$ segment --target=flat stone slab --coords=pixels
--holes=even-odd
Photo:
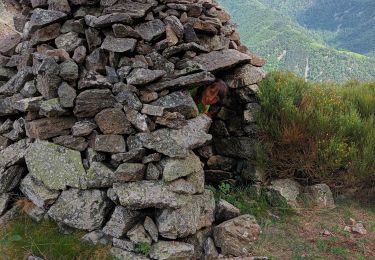
[[[165,25],[161,20],[157,19],[144,23],[140,24],[135,27],[136,32],[145,40],[147,41],[151,41],[162,35],[164,32],[165,34]]]
[[[148,11],[152,8],[153,4],[149,2],[144,2],[146,3],[139,2],[132,0],[120,0],[114,5],[108,7],[104,9],[103,13],[104,13],[108,14],[117,12],[121,13],[125,13],[129,15],[130,17],[135,18],[141,18],[145,16]]]
[[[25,156],[30,175],[44,183],[49,189],[60,190],[66,189],[68,187],[80,188],[81,186],[80,179],[85,176],[86,172],[83,167],[80,152],[68,149],[58,145],[44,141],[39,141],[30,145]]]
[[[153,245],[151,249],[150,256],[153,259],[167,260],[178,259],[193,259],[194,257],[194,246],[190,244],[181,242],[171,241],[159,241]]]
[[[11,166],[20,162],[24,159],[27,147],[28,147],[28,143],[26,139],[23,139],[13,144],[0,151],[0,169],[3,168]]]
[[[137,41],[137,40],[130,38],[116,38],[111,36],[107,36],[103,42],[101,46],[102,49],[109,51],[120,53],[133,52],[135,48]]]
[[[46,10],[38,8],[33,10],[30,20],[30,26],[31,31],[38,29],[50,24],[62,21],[63,20],[68,16],[64,13],[59,11],[57,11]]]
[[[227,49],[229,50],[215,51],[208,53],[202,54],[194,58],[193,60],[199,63],[203,66],[204,70],[211,72],[216,72],[229,69],[241,64],[250,62],[251,58],[250,56],[233,49]]]
[[[63,191],[58,199],[53,206],[49,209],[48,214],[54,220],[74,228],[92,231],[92,230],[99,229],[103,224],[110,208],[110,202],[107,197],[105,191],[97,190],[88,190],[68,189],[70,190]]]

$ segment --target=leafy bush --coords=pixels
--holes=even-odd
[[[140,253],[147,256],[147,254],[148,256],[151,250],[151,245],[147,243],[140,243],[136,245],[135,250],[138,253]]]
[[[306,82],[301,78],[289,73],[274,72],[269,74],[260,85],[259,99],[261,106],[258,116],[258,121],[261,131],[261,140],[268,156],[266,166],[266,171],[270,177],[292,177],[310,182],[325,182],[341,186],[347,186],[356,182],[375,178],[375,83],[361,83],[353,81],[340,85],[329,83],[314,84]]]

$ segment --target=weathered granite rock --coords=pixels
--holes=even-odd
[[[77,95],[75,89],[65,82],[64,82],[59,86],[58,91],[59,102],[63,108],[68,108],[74,107],[74,102]]]
[[[20,43],[21,39],[20,35],[15,33],[15,34],[4,35],[0,40],[0,54],[7,56],[11,56],[13,55],[17,45]]]
[[[1,86],[0,87],[0,94],[11,95],[12,95],[20,91],[28,81],[32,80],[33,75],[32,68],[30,67],[26,67],[19,70],[18,70],[17,74],[12,77],[8,82]],[[0,109],[0,113],[1,115],[1,111]]]
[[[117,248],[130,252],[134,252],[135,250],[135,244],[131,241],[127,239],[119,239],[114,237],[112,241],[113,247]]]
[[[30,145],[25,156],[27,166],[31,176],[40,181],[50,189],[58,190],[70,187],[80,188],[80,180],[86,173],[83,167],[80,153],[77,151],[71,150],[55,144],[44,141],[39,141]]]
[[[103,233],[103,231],[97,230],[90,232],[85,235],[81,238],[81,240],[92,245],[107,245],[111,243],[110,237]]]
[[[101,16],[97,17],[90,15],[86,15],[85,17],[85,21],[88,26],[96,28],[102,28],[110,26],[113,24],[118,23],[132,24],[132,20],[131,18],[128,14],[124,13],[112,13]]]
[[[136,69],[135,69],[126,77],[128,84],[136,85],[145,85],[150,83],[162,77],[166,74],[166,72],[162,70],[152,70],[140,68]]]
[[[109,210],[110,204],[104,191],[96,190],[88,190],[68,189],[70,190],[63,191],[56,202],[48,211],[48,215],[53,219],[71,227],[92,231],[101,227],[105,220]]]
[[[132,109],[125,106],[124,109],[127,120],[136,128],[140,131],[143,132],[148,132],[150,131],[148,123],[148,118],[146,115],[142,114],[137,111]]]
[[[75,116],[80,118],[85,117],[93,117],[102,110],[106,108],[113,107],[115,103],[115,100],[110,90],[106,89],[95,89],[91,90],[87,90],[82,92],[77,96],[74,111]],[[97,101],[100,100],[100,102]]]
[[[214,82],[216,80],[215,79],[214,75],[206,71],[202,72],[201,72],[189,75],[182,76],[175,79],[168,80],[166,81],[162,81],[151,85],[147,87],[147,90],[152,91],[161,91],[165,89],[173,90],[190,89],[203,86],[209,85],[209,84]]]
[[[16,109],[23,112],[30,111],[38,111],[43,100],[43,97],[30,97],[32,98],[27,98],[16,101],[14,105],[12,106]]]
[[[130,26],[121,24],[113,24],[112,28],[114,33],[115,37],[120,38],[133,38],[138,39],[142,37]]]
[[[70,149],[76,150],[81,152],[85,151],[88,146],[88,143],[85,138],[81,137],[77,137],[70,135],[63,135],[53,138],[53,143],[63,146]]]
[[[20,189],[23,194],[37,206],[41,208],[43,208],[47,207],[55,202],[55,200],[59,197],[60,193],[59,191],[51,190],[46,187],[41,183],[32,178],[31,175],[27,175],[22,181],[20,185]]]
[[[146,168],[144,164],[136,163],[125,163],[120,165],[117,169],[115,173],[117,182],[131,182],[144,180],[143,179]]]
[[[151,105],[156,106],[163,107],[165,111],[172,112],[178,112],[183,115],[188,119],[195,117],[198,115],[198,109],[194,101],[187,91],[178,91],[170,94],[166,96],[162,97],[154,102],[151,103]]]
[[[223,255],[243,256],[247,256],[252,253],[252,248],[254,244],[257,240],[261,232],[260,226],[258,225],[256,220],[253,216],[249,215],[243,215],[238,217],[231,220],[226,221],[219,225],[214,228],[214,238],[216,246],[220,248]]]
[[[306,192],[310,197],[315,205],[321,208],[335,208],[335,204],[333,196],[331,191],[328,185],[324,184],[315,184],[317,185],[313,185],[306,188]]]
[[[173,46],[166,48],[163,52],[163,56],[167,58],[169,58],[178,54],[182,52],[190,51],[199,52],[204,52],[204,53],[208,52],[208,49],[194,42],[189,42],[191,43],[183,43],[177,46]]]
[[[95,137],[94,150],[103,152],[114,153],[122,153],[126,151],[126,144],[124,139],[123,136],[119,135],[98,135]]]
[[[122,91],[116,95],[116,101],[134,110],[138,110],[137,111],[141,110],[143,105],[142,103],[134,92],[128,91]]]
[[[100,129],[103,133],[104,134],[128,134],[132,132],[131,124],[130,123],[126,118],[125,114],[124,113],[121,109],[117,108],[107,108],[109,109],[105,109],[100,112],[95,116],[95,120]]]
[[[131,149],[127,152],[125,153],[121,153],[113,154],[111,157],[111,163],[119,165],[119,164],[124,162],[133,163],[142,161],[142,159],[145,154],[145,149],[143,148],[134,148],[136,149]]]
[[[205,54],[202,54],[193,59],[202,65],[205,70],[211,72],[216,72],[232,68],[237,65],[245,63],[250,63],[251,57],[236,50],[228,49],[229,50],[216,51]]]
[[[228,202],[222,199],[220,199],[219,202],[217,202],[215,213],[215,219],[217,223],[221,223],[223,222],[234,218],[240,216],[240,210]]]
[[[259,82],[265,77],[265,72],[263,71],[259,68],[249,64],[248,64],[234,70],[233,73],[228,74],[224,79],[227,84],[230,88],[240,88],[258,83]]]
[[[77,64],[72,60],[67,60],[60,64],[60,74],[59,74],[61,78],[67,81],[75,81],[79,76],[79,69]]]
[[[150,259],[142,255],[130,252],[126,250],[121,249],[116,247],[112,247],[110,252],[112,256],[116,259],[123,260],[123,259],[140,260],[147,260]]]
[[[169,182],[182,177],[187,176],[196,172],[204,170],[201,162],[199,158],[192,152],[191,151],[187,157],[183,159],[179,159],[167,158],[166,159],[162,161],[163,169],[163,180],[167,182]]]
[[[61,25],[58,23],[56,23],[40,29],[38,30],[32,35],[31,40],[31,44],[34,45],[47,42],[56,38],[60,35],[60,31]]]
[[[79,37],[79,36],[77,33],[73,32],[69,32],[61,35],[55,39],[55,43],[57,47],[57,48],[66,50],[69,53],[73,52],[75,49],[83,44],[83,39]]]
[[[73,136],[86,136],[90,135],[95,128],[97,128],[97,125],[94,123],[86,120],[84,121],[79,121],[75,123],[72,127],[72,132]]]
[[[46,216],[46,212],[48,212],[43,208],[39,207],[33,204],[30,206],[29,204],[28,207],[29,207],[26,213],[30,218],[37,222],[41,222]]]
[[[298,205],[297,200],[300,194],[302,186],[293,180],[289,179],[279,179],[271,182],[271,185],[266,189],[268,189],[267,193],[267,197],[272,206],[277,206],[282,207],[289,206],[292,208],[296,209]]]
[[[33,11],[33,12],[30,19],[30,31],[34,31],[38,29],[53,23],[59,22],[63,20],[68,16],[64,13],[59,11],[46,10],[38,8]]]
[[[137,209],[143,209],[152,207],[159,208],[176,208],[184,206],[191,198],[187,196],[182,195],[169,191],[167,187],[164,182],[158,181],[138,181],[140,182],[121,183],[115,183],[112,188],[119,198],[121,205],[128,208]]]
[[[21,166],[17,165],[13,165],[6,169],[1,169],[0,167],[0,194],[3,193],[9,192],[18,186],[19,183],[21,179],[26,171],[26,169]]]
[[[0,216],[1,216],[7,211],[8,207],[9,203],[10,205],[11,195],[6,193],[4,194],[0,194]]]
[[[136,45],[137,40],[130,38],[116,38],[111,36],[107,36],[103,42],[101,46],[102,49],[109,51],[117,52],[122,53],[129,52],[133,52]]]
[[[137,225],[127,232],[127,238],[128,236],[130,240],[136,244],[146,244],[151,245],[152,241],[151,237],[149,235],[144,228],[142,224],[137,224]]]
[[[159,37],[164,33],[165,33],[165,26],[164,24],[161,20],[157,19],[156,19],[149,22],[143,23],[136,26],[135,29],[137,32],[143,39],[147,41],[151,41]]]
[[[145,229],[151,237],[154,242],[158,242],[158,229],[156,225],[152,219],[150,217],[146,216],[145,220],[143,224],[143,225]]]
[[[29,144],[28,143],[26,139],[23,139],[11,145],[0,151],[0,169],[14,165],[19,163],[23,161],[25,156],[26,150]]]
[[[183,207],[176,209],[165,209],[159,210],[156,220],[159,232],[161,236],[170,239],[174,239],[179,238],[186,237],[192,234],[196,233],[196,231],[204,227],[210,226],[214,222],[215,201],[213,193],[207,190],[201,195],[194,195],[190,201],[186,203]]]
[[[55,98],[47,100],[41,102],[40,105],[39,114],[46,117],[58,117],[66,115],[70,114],[69,113],[67,110],[62,107],[60,103],[58,98]]]
[[[121,206],[116,206],[116,207],[110,219],[106,224],[103,229],[103,232],[106,234],[116,238],[119,238],[123,236],[132,228],[139,222],[141,221],[142,213],[138,211],[128,209]]]
[[[175,260],[192,259],[194,255],[194,247],[193,245],[181,242],[164,241],[160,241],[152,245],[150,256],[152,259],[167,260]]]
[[[31,138],[46,139],[64,134],[66,134],[68,129],[70,129],[75,123],[75,118],[71,117],[58,117],[54,118],[52,117],[50,118],[44,118],[29,122],[26,123],[26,132],[27,136]]]

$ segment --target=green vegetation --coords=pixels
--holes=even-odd
[[[136,245],[135,250],[138,253],[140,253],[147,256],[147,254],[148,256],[151,250],[151,245],[150,245],[147,243],[141,243]]]
[[[106,259],[110,259],[108,246],[92,246],[82,242],[81,239],[85,232],[74,232],[73,234],[63,235],[59,232],[59,228],[52,221],[44,220],[40,223],[36,223],[28,215],[22,215],[10,223],[5,227],[0,227],[0,245],[1,259],[9,260],[16,259],[23,259],[30,255],[38,256],[47,259],[96,259],[101,260]]]
[[[315,13],[302,21],[302,16],[313,7],[319,8],[331,16],[336,12],[335,5],[324,0],[324,4],[317,4],[322,0],[288,0],[284,1],[274,0],[219,0],[220,4],[228,10],[237,24],[242,41],[252,51],[264,57],[267,61],[265,69],[269,71],[279,70],[292,71],[301,76],[307,75],[307,79],[315,81],[322,81],[331,80],[339,82],[354,79],[366,81],[375,79],[375,58],[368,53],[374,53],[375,48],[369,47],[367,51],[359,52],[368,56],[349,51],[355,49],[347,47],[344,43],[359,46],[358,41],[368,44],[374,44],[373,37],[370,32],[374,32],[374,26],[365,22],[365,18],[358,22],[358,26],[366,27],[366,31],[358,30],[356,35],[352,34],[352,44],[348,39],[334,38],[336,31],[332,32],[326,29],[315,26],[306,27],[306,20],[319,23],[321,13]],[[369,16],[367,12],[363,16],[374,20],[373,15]],[[351,15],[355,17],[359,11],[352,11]],[[345,2],[362,2],[359,0],[350,0]],[[344,12],[351,9],[339,8]],[[343,30],[342,34],[346,35],[347,30]],[[336,20],[328,16],[327,20]],[[338,2],[343,5],[342,1],[329,1]],[[363,38],[358,36],[363,33]]]
[[[334,185],[354,185],[361,181],[370,184],[375,178],[375,83],[361,83],[352,81],[342,85],[337,85],[333,83],[307,83],[301,78],[289,73],[274,72],[269,74],[261,84],[259,98],[261,107],[258,116],[258,121],[261,131],[261,138],[269,158],[266,167],[267,173],[272,177],[291,177],[309,182],[324,182]]]

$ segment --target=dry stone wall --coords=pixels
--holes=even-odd
[[[0,214],[5,216],[16,200],[23,196],[32,204],[27,213],[37,221],[47,217],[53,219],[63,228],[76,228],[91,232],[84,239],[90,241],[110,241],[113,245],[112,254],[121,259],[179,259],[214,258],[220,255],[239,256],[251,254],[251,247],[261,231],[252,216],[240,216],[239,210],[225,201],[216,202],[213,193],[205,188],[205,181],[216,185],[222,181],[257,183],[262,181],[262,176],[252,164],[257,132],[255,120],[257,83],[265,76],[260,67],[265,62],[243,46],[228,13],[210,0],[19,0],[20,13],[14,16],[14,26],[17,32],[3,36],[0,41]],[[212,118],[199,112],[189,90],[210,85],[218,79],[224,80],[229,88],[226,97],[211,108]],[[147,257],[135,253],[136,244],[148,243],[152,250]]]

